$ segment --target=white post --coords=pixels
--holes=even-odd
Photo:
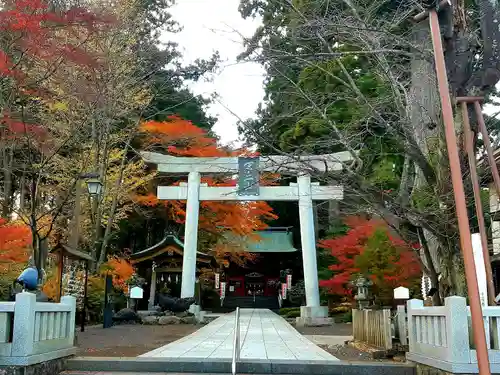
[[[68,342],[69,345],[74,346],[75,344],[75,339],[76,317],[76,298],[73,296],[63,296],[61,299],[61,303],[67,305],[71,306],[67,325],[68,323],[68,330],[67,334]]]
[[[35,317],[36,297],[34,293],[23,292],[17,294],[15,299],[14,322],[12,348],[12,354],[17,357],[26,357],[33,354],[34,344]]]
[[[319,290],[317,268],[315,232],[314,225],[314,219],[311,189],[311,181],[310,176],[304,175],[298,176],[299,210],[300,228],[303,263],[306,300],[307,307],[320,307]]]
[[[488,306],[487,285],[486,269],[485,267],[483,250],[481,241],[481,237],[479,233],[475,233],[471,235],[474,261],[475,265],[477,278],[480,297],[481,302],[483,306]]]
[[[152,271],[150,286],[150,296],[148,302],[148,308],[149,310],[153,310],[155,301],[156,287],[157,275],[154,267],[153,266]]]
[[[198,231],[199,209],[199,196],[201,176],[199,172],[189,172],[187,192],[186,217],[185,228],[183,262],[181,292],[181,298],[185,298],[194,297],[196,273],[196,261],[197,247]]]

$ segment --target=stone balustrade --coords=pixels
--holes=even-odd
[[[16,295],[16,302],[0,302],[0,365],[12,365],[27,366],[76,354],[76,349],[74,345],[75,331],[76,298],[70,296],[63,296],[60,303],[48,303],[36,302],[35,294],[24,292]]]
[[[466,298],[454,296],[446,298],[444,306],[430,307],[424,307],[423,300],[410,300],[407,304],[409,352],[407,354],[407,359],[414,362],[434,367],[453,373],[478,373],[477,358],[472,337],[472,332],[470,322],[470,309],[466,304]],[[500,373],[500,306],[483,307],[483,313],[490,364],[492,373]]]

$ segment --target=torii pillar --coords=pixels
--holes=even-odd
[[[158,164],[158,172],[181,173],[188,173],[188,183],[182,183],[178,186],[159,186],[157,195],[160,200],[187,200],[181,294],[181,298],[193,297],[195,288],[196,259],[198,235],[199,201],[298,201],[306,299],[306,306],[301,306],[301,317],[296,319],[299,325],[312,325],[329,324],[328,309],[320,306],[314,222],[313,200],[341,200],[343,196],[343,186],[324,186],[311,182],[311,177],[303,172],[304,163],[317,169],[333,171],[342,169],[344,162],[352,160],[347,152],[334,154],[311,156],[298,160],[279,156],[272,156],[264,158],[193,158],[175,157],[153,153],[143,152],[142,155],[147,162]],[[280,171],[286,170],[288,174],[293,170],[297,176],[297,183],[292,183],[288,186],[266,186],[262,187],[258,185],[258,171],[276,171],[279,167]],[[210,187],[201,183],[201,173],[233,173],[239,172],[239,187]]]

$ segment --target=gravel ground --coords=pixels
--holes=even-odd
[[[319,344],[320,347],[334,356],[341,360],[350,361],[360,361],[383,362],[392,362],[396,361],[398,362],[405,361],[404,357],[398,356],[400,357],[378,359],[374,359],[372,353],[369,351],[374,349],[360,343],[356,343],[355,348],[351,345],[343,345],[339,344],[331,345],[327,345]],[[313,327],[296,327],[297,331],[306,336],[352,336],[352,325],[350,324],[338,323],[331,326]]]
[[[352,325],[350,324],[339,323],[330,326],[310,327],[295,327],[297,331],[304,335],[317,335],[340,336],[352,336]]]
[[[354,361],[375,361],[370,353],[352,347],[347,345],[317,345],[331,354],[341,360]],[[337,323],[331,326],[309,327],[295,327],[302,335],[309,336],[352,336],[352,325],[350,324]]]
[[[105,329],[100,326],[95,326],[87,327],[84,333],[78,331],[77,336],[78,356],[109,357],[135,357],[179,339],[190,334],[200,328],[200,326],[185,324],[177,325],[152,326],[144,325],[120,325]]]
[[[322,348],[339,359],[347,361],[360,361],[383,362],[406,362],[405,356],[401,353],[392,357],[374,358],[372,352],[376,350],[372,347],[360,342],[350,342],[350,345],[318,345]]]
[[[366,352],[361,351],[357,349],[347,345],[318,345],[323,349],[337,358],[341,360],[352,361],[382,361],[380,360],[374,360],[371,354]]]

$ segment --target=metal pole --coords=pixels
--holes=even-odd
[[[233,351],[232,356],[231,371],[232,375],[236,375],[237,368],[237,364],[240,358],[240,320],[239,322],[240,316],[240,309],[241,308],[237,307],[235,313],[235,329],[233,339]]]
[[[487,154],[492,175],[494,180],[497,193],[497,196],[500,200],[500,177],[499,173],[493,152],[490,141],[489,136],[484,120],[480,103],[479,104],[479,97],[478,100],[474,101],[474,107],[479,129],[480,129]]]
[[[471,177],[471,181],[473,186],[476,213],[477,217],[485,267],[487,280],[488,304],[492,306],[496,306],[495,299],[495,292],[490,259],[489,255],[487,235],[483,209],[481,199],[481,191],[477,173],[476,158],[473,145],[473,132],[471,131],[468,112],[468,107],[466,102],[461,102],[462,115],[464,126],[465,141],[468,158]]]
[[[451,175],[461,246],[463,254],[471,314],[472,327],[477,355],[479,375],[491,375],[489,362],[485,331],[475,265],[472,249],[472,243],[465,196],[454,124],[453,113],[450,96],[445,62],[442,44],[440,27],[437,12],[433,9],[429,13],[429,20],[434,54],[436,74],[441,102],[442,111]]]

